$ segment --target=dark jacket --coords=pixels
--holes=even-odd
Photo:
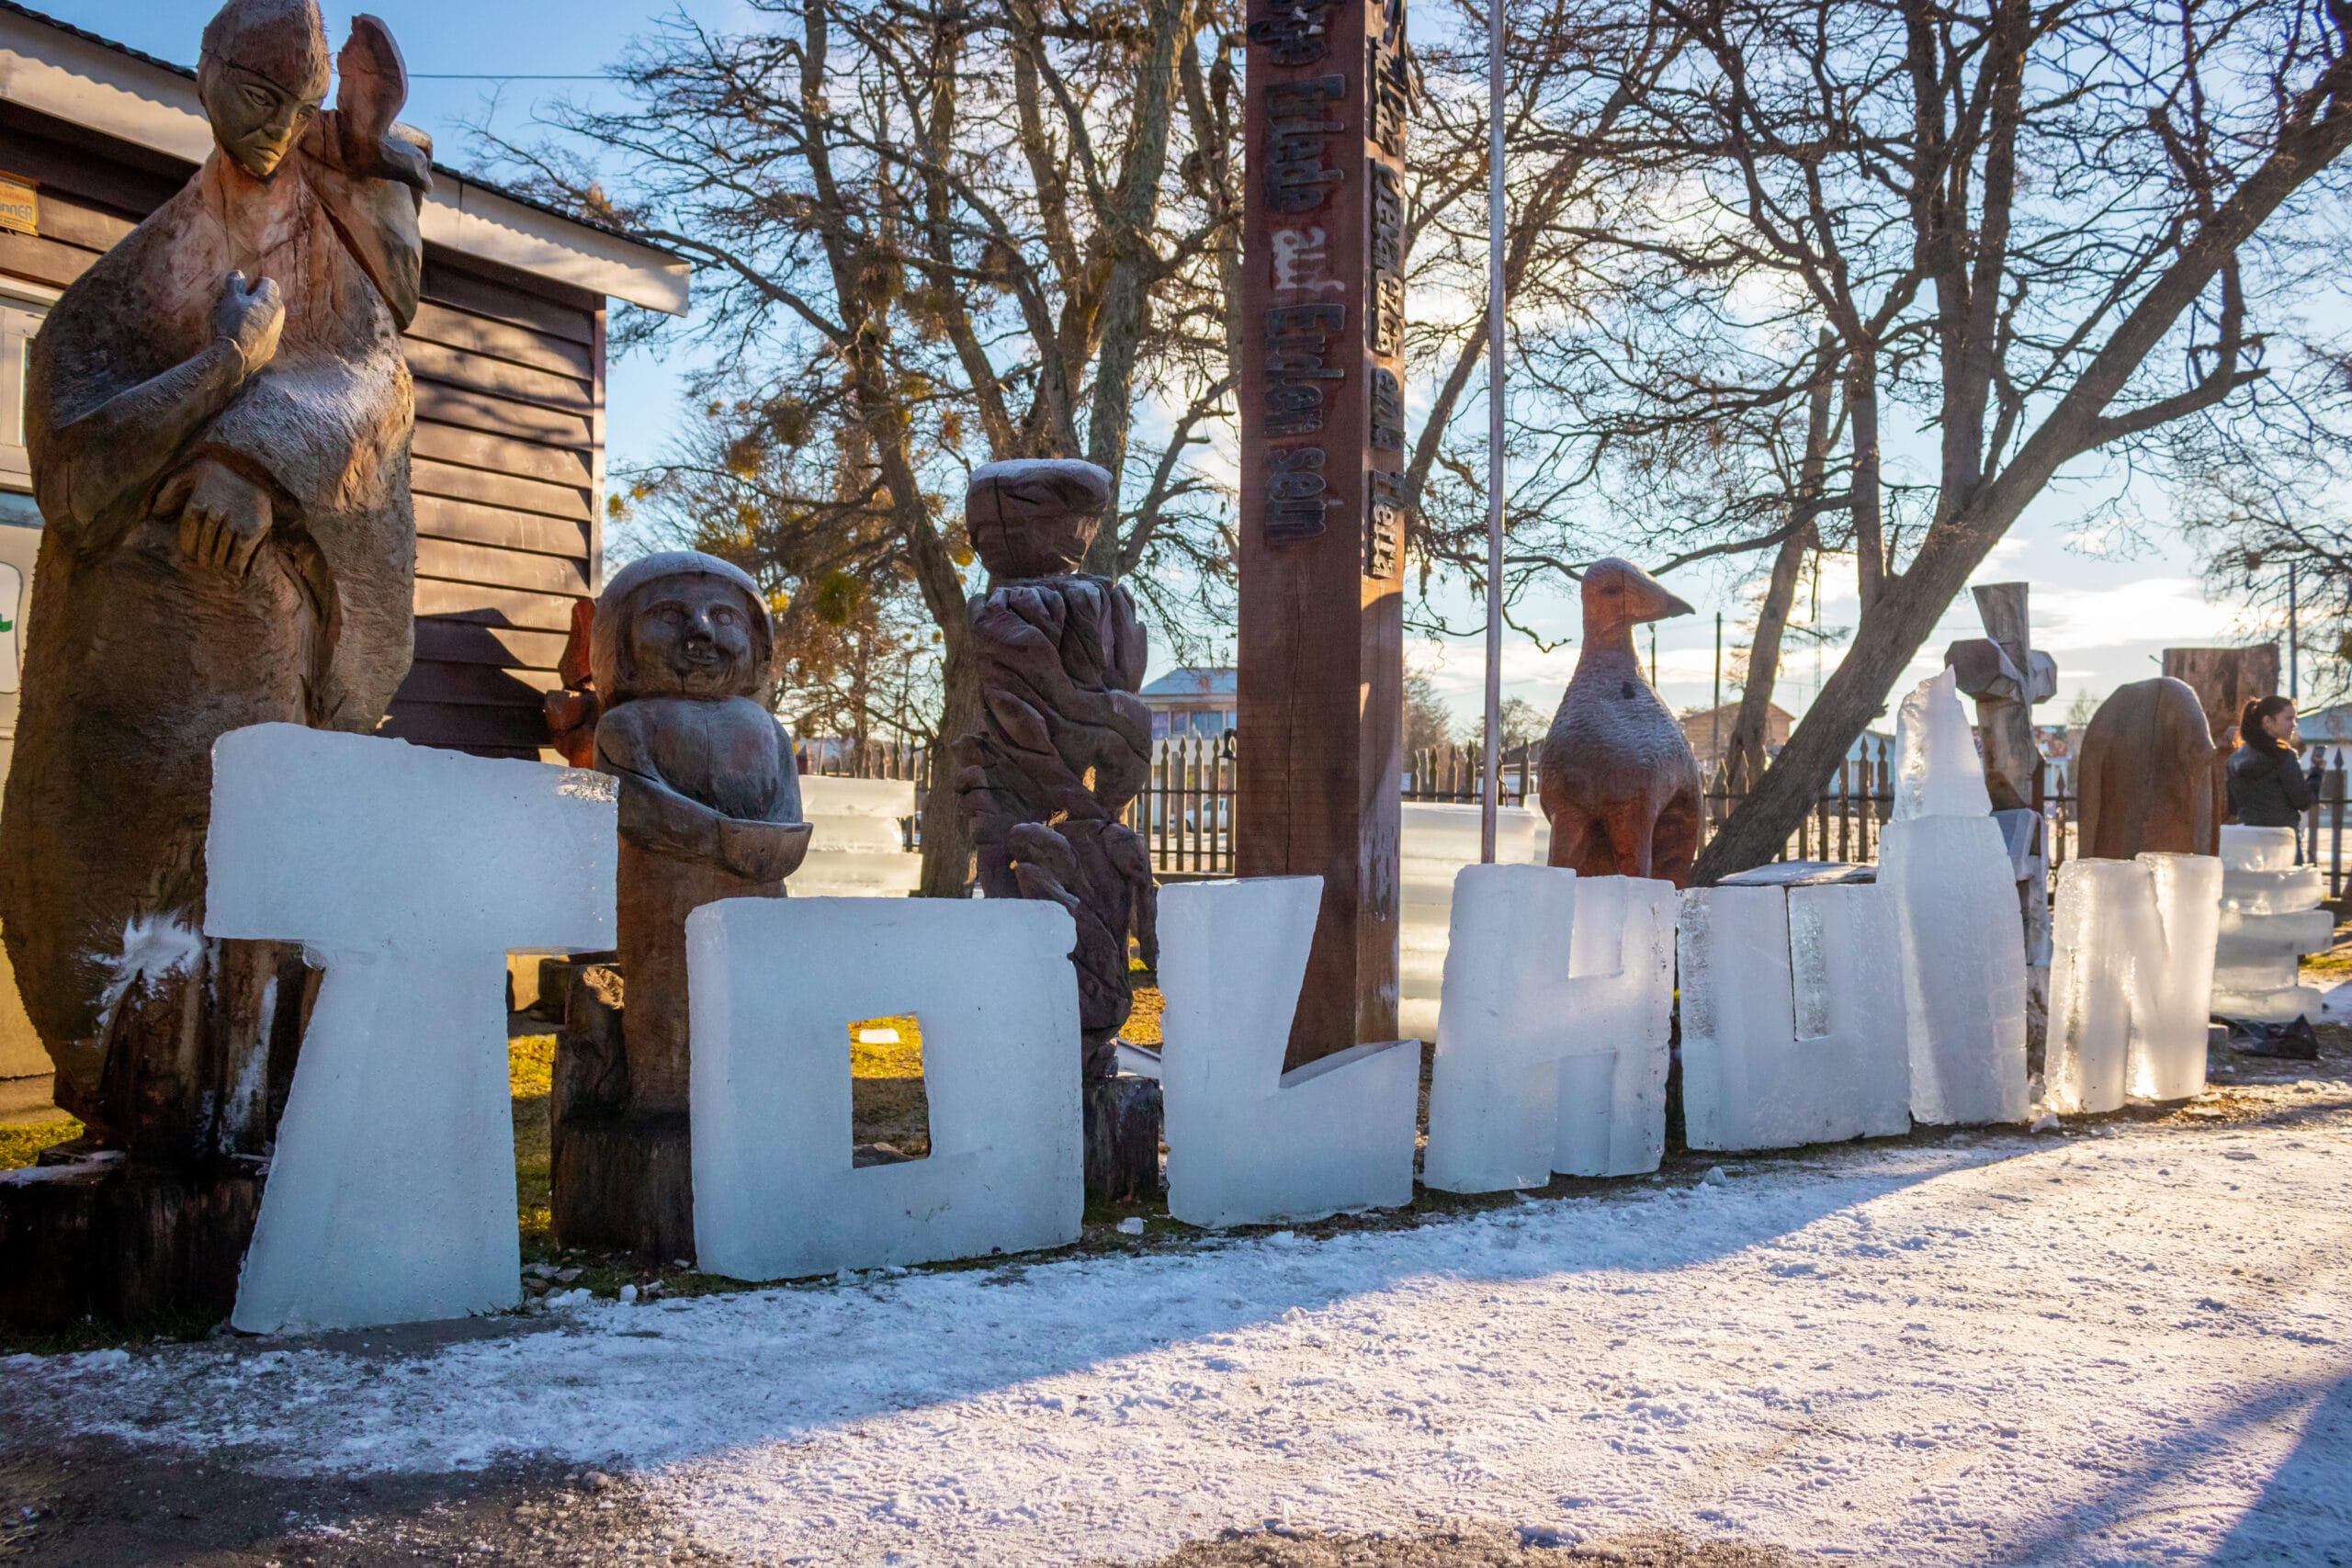
[[[2232,816],[2244,826],[2290,828],[2298,826],[2313,799],[2298,755],[2290,748],[2241,744],[2229,761],[2227,791]]]

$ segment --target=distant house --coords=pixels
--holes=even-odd
[[[1712,770],[1728,754],[1733,728],[1740,710],[1737,703],[1684,714],[1679,720],[1685,735],[1703,769]],[[1793,716],[1775,705],[1767,703],[1765,748],[1768,755],[1776,754],[1787,743],[1792,726]]]
[[[1237,720],[1237,670],[1231,667],[1189,667],[1178,669],[1145,685],[1138,694],[1151,713],[1153,739],[1224,738],[1235,728]]]

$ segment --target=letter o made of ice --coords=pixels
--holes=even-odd
[[[600,774],[412,746],[401,741],[273,724],[235,730],[215,743],[206,928],[209,936],[300,942],[325,975],[304,1037],[232,1322],[247,1332],[288,1332],[437,1319],[511,1307],[520,1297],[504,996],[508,951],[609,948],[614,940],[616,814],[613,781]]]
[[[1072,917],[1049,901],[845,898],[728,899],[696,908],[685,922],[690,980],[692,1156],[697,1263],[712,1273],[759,1280],[1057,1247],[1079,1239],[1083,1206],[1082,1112],[1075,1052],[1080,1032]],[[931,1133],[930,1156],[906,1163],[852,1168],[850,1023],[908,1013],[920,1019]]]
[[[1163,1040],[1162,1077],[1170,1215],[1191,1224],[1216,1226],[1301,1221],[1352,1208],[1398,1206],[1411,1201],[1419,1059],[1418,1040],[1361,1044],[1286,1073],[1282,1068],[1313,936],[1323,881],[1310,876],[1188,884],[1161,890],[1158,919]]]

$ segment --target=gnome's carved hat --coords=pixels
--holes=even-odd
[[[325,28],[316,0],[229,0],[206,26],[201,39],[202,53],[219,62],[256,73],[288,93],[322,101],[331,84],[331,58]]]
[[[662,551],[639,558],[615,573],[597,600],[591,629],[591,667],[597,692],[607,709],[635,695],[638,675],[628,633],[639,597],[663,580],[680,576],[702,575],[715,578],[738,590],[745,603],[752,631],[752,667],[741,694],[763,699],[772,678],[775,634],[772,615],[754,581],[741,569],[718,558],[696,550]]]

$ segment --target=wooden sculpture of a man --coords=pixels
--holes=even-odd
[[[1091,462],[1039,459],[990,464],[975,472],[967,495],[967,525],[976,552],[991,573],[990,592],[972,602],[972,640],[984,710],[984,728],[955,741],[959,797],[974,830],[980,886],[987,897],[1049,897],[1069,909],[1077,922],[1082,1079],[1104,1079],[1115,1070],[1115,1036],[1131,1010],[1126,941],[1131,928],[1153,958],[1155,887],[1143,844],[1120,818],[1148,776],[1150,714],[1135,693],[1146,662],[1146,637],[1125,588],[1079,570],[1110,500],[1110,476]]]
[[[268,1091],[289,1071],[300,955],[268,944],[206,942],[201,936],[212,743],[227,730],[270,720],[364,732],[375,728],[411,663],[414,533],[408,474],[414,401],[398,336],[414,312],[423,264],[417,218],[431,167],[424,139],[392,122],[405,95],[404,67],[380,22],[356,17],[334,109],[321,110],[332,77],[327,39],[314,0],[231,0],[204,29],[198,89],[216,144],[192,180],[92,266],[53,306],[31,349],[24,415],[36,497],[44,517],[15,753],[0,833],[0,920],[27,1009],[56,1066],[59,1101],[88,1123],[94,1142],[164,1164],[260,1152],[269,1137]]]

